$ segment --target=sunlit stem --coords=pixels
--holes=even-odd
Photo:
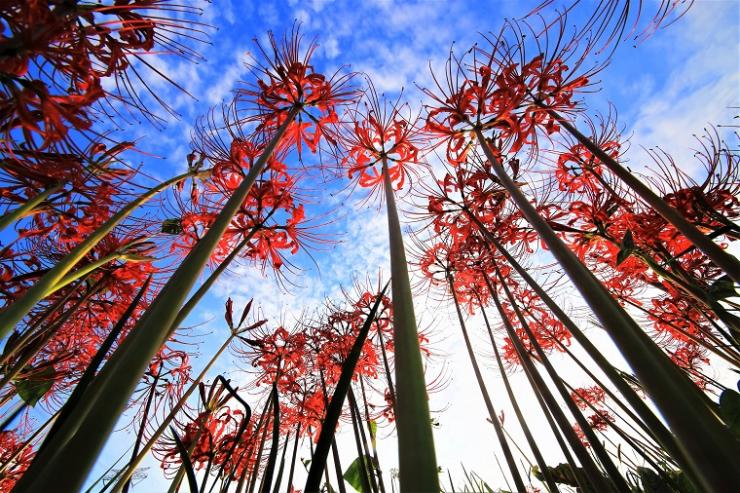
[[[690,458],[701,478],[704,487],[710,491],[725,491],[740,483],[740,470],[734,467],[732,457],[740,457],[740,448],[732,436],[705,402],[706,398],[611,296],[604,287],[556,234],[532,204],[507,174],[491,149],[480,129],[475,129],[476,136],[492,166],[497,178],[520,210],[561,265],[634,371],[642,384],[668,422],[671,429],[679,439],[679,444]],[[682,407],[675,407],[676,399],[680,399]]]
[[[502,287],[510,305],[514,310],[516,316],[529,339],[531,345],[537,354],[538,359],[554,384],[556,389],[569,410],[576,420],[582,431],[590,443],[594,452],[618,491],[630,491],[629,487],[589,424],[578,407],[574,403],[561,381],[557,372],[550,362],[530,327],[528,322],[522,313],[497,265],[495,269]]]
[[[479,388],[481,394],[483,398],[489,415],[489,420],[493,426],[511,474],[517,489],[521,493],[525,493],[526,489],[509,446],[498,417],[485,384],[470,339],[454,286],[453,276],[448,273],[447,278],[449,287],[455,306],[458,319],[467,351]]]
[[[122,259],[126,257],[125,253],[116,252],[89,263],[69,274],[62,279],[59,283],[54,286],[46,293],[44,297],[50,296],[56,292],[82,277],[87,275],[104,266],[109,263],[119,259]]]
[[[45,190],[27,201],[22,205],[12,210],[5,212],[0,218],[0,232],[9,226],[15,223],[24,217],[29,215],[51,195],[62,189],[63,185],[57,185]]]
[[[480,307],[491,343],[501,378],[503,382],[510,402],[527,441],[535,457],[535,459],[545,479],[545,483],[551,493],[557,493],[559,490],[542,455],[538,445],[531,432],[526,420],[523,415],[513,391],[504,367],[492,329],[485,310],[477,293],[476,298]]]
[[[383,158],[382,168],[387,208],[391,264],[395,361],[396,411],[399,457],[400,488],[402,492],[440,491],[429,407],[412,297],[402,233],[386,159]]]
[[[229,199],[205,235],[194,247],[168,281],[129,335],[117,350],[115,355],[101,371],[95,386],[82,400],[66,425],[68,429],[60,435],[52,456],[45,463],[43,473],[34,478],[32,486],[28,491],[42,493],[54,488],[72,491],[79,489],[132,393],[151,359],[165,341],[184,301],[226,230],[285,133],[301,108],[295,106],[274,134],[261,155],[242,182]]]
[[[0,315],[0,338],[5,337],[31,310],[36,304],[47,296],[65,277],[97,244],[128,216],[154,196],[179,182],[196,175],[210,173],[210,171],[200,172],[191,170],[161,183],[145,192],[124,207],[78,245],[45,274],[19,299],[7,307]]]
[[[613,485],[604,478],[588,452],[578,438],[548,387],[531,360],[529,354],[522,343],[500,302],[498,294],[486,275],[483,276],[492,296],[508,336],[514,347],[518,357],[528,376],[533,390],[541,397],[544,411],[548,409],[578,460],[583,468],[586,478],[577,477],[579,483],[587,478],[596,491],[607,493],[613,491]],[[553,427],[553,432],[556,432],[556,427]],[[566,451],[565,446],[562,451]]]
[[[541,108],[545,108],[552,117],[595,156],[613,173],[632,189],[643,200],[667,221],[677,228],[683,235],[705,254],[735,282],[740,282],[740,262],[734,257],[708,238],[675,209],[667,203],[633,174],[605,152],[589,138],[584,135],[564,117],[537,101]]]
[[[365,412],[365,418],[372,447],[375,470],[376,470],[379,488],[381,493],[386,493],[383,477],[382,470],[379,463],[379,458],[376,443],[376,431],[374,431],[371,422],[369,408],[364,385],[364,380],[361,376],[359,379],[362,398],[363,398],[363,405]]]

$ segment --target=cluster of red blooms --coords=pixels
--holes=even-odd
[[[605,431],[611,422],[615,422],[615,418],[609,411],[604,408],[604,404],[606,395],[603,389],[597,386],[583,388],[578,388],[571,392],[571,398],[579,409],[593,411],[586,417],[592,429],[600,431]],[[574,424],[573,427],[584,446],[590,447],[589,443],[578,424]]]
[[[242,256],[261,263],[264,269],[269,262],[277,270],[284,264],[283,252],[298,253],[300,243],[301,227],[305,220],[304,206],[296,201],[296,181],[288,172],[284,159],[286,151],[280,151],[269,158],[263,171],[248,193],[219,243],[212,257],[212,261],[217,264],[221,262],[238,247]],[[208,158],[213,164],[210,179],[195,193],[191,193],[189,201],[181,207],[178,229],[178,236],[171,248],[187,253],[215,220],[219,212],[241,183],[245,175],[253,166],[265,147],[246,140],[234,139],[228,153],[213,154]]]
[[[672,225],[655,212],[616,187],[598,160],[580,145],[576,145],[560,155],[555,173],[561,190],[567,191],[566,199],[549,217],[552,226],[560,232],[577,255],[595,272],[601,276],[605,285],[620,302],[644,312],[653,324],[657,339],[677,365],[687,370],[698,385],[703,387],[707,384],[696,371],[709,362],[705,345],[713,344],[715,315],[705,304],[712,285],[722,273]],[[662,182],[674,190],[663,197],[695,225],[715,232],[725,226],[723,221],[740,216],[740,200],[729,190],[733,185],[725,180],[710,186],[710,179],[702,186],[673,186],[666,175]],[[620,144],[614,140],[606,140],[601,146],[615,158],[619,155]]]
[[[347,308],[332,306],[322,322],[309,325],[291,333],[281,327],[253,341],[252,347],[246,354],[258,369],[257,384],[276,384],[281,398],[281,413],[298,420],[291,425],[284,422],[286,429],[297,429],[299,425],[303,433],[317,432],[320,428],[331,391],[339,380],[343,363],[351,349],[375,299],[375,295],[365,292]],[[364,344],[355,369],[354,379],[362,378],[369,382],[385,380],[381,354],[393,351],[391,331],[392,311],[390,300],[384,296],[377,317]],[[392,409],[384,403],[378,413],[392,418]]]
[[[280,436],[285,440],[300,436],[311,436],[316,440],[325,416],[328,402],[341,374],[342,365],[354,344],[361,327],[365,322],[377,296],[364,291],[345,308],[330,304],[327,314],[321,321],[291,332],[282,327],[272,330],[261,329],[242,339],[249,345],[236,351],[249,360],[257,370],[255,384],[272,386],[278,395]],[[225,399],[213,405],[207,405],[184,422],[180,439],[185,447],[192,450],[190,457],[195,468],[223,467],[236,479],[264,465],[264,457],[259,453],[270,448],[273,438],[270,432],[274,418],[273,401],[266,402],[264,415],[251,415],[249,423],[244,423],[245,413],[232,408]],[[361,387],[375,389],[374,384],[384,385],[386,377],[382,354],[394,350],[391,342],[392,312],[390,299],[384,296],[361,352],[353,377],[354,382],[362,381]],[[174,443],[167,441],[157,451],[166,470],[180,466],[181,458]],[[393,399],[386,390],[383,404],[367,403],[371,419],[376,420],[381,416],[393,421]]]
[[[339,136],[340,141],[346,149],[346,155],[342,161],[342,167],[346,168],[350,179],[357,175],[358,183],[361,187],[375,189],[383,185],[385,168],[394,188],[400,190],[407,180],[410,171],[409,166],[419,163],[420,146],[423,145],[415,120],[402,114],[402,110],[395,103],[391,108],[386,101],[381,102],[373,92],[369,97],[369,108],[364,111],[357,110],[351,113],[352,124],[345,126]]]
[[[0,473],[0,491],[7,492],[11,491],[13,487],[29,466],[33,457],[34,453],[31,447],[26,444],[14,431],[2,431],[0,434],[0,461],[3,465],[3,469]]]
[[[425,128],[439,143],[445,145],[447,162],[453,166],[465,164],[474,146],[468,136],[476,130],[495,130],[498,138],[510,141],[510,153],[516,153],[525,145],[536,145],[536,134],[541,131],[551,134],[559,131],[559,127],[547,110],[568,111],[576,106],[572,99],[575,90],[588,84],[587,78],[581,77],[568,81],[567,76],[568,67],[558,58],[547,60],[541,55],[522,65],[515,63],[504,63],[494,54],[481,56],[488,59],[486,64],[475,59],[470,69],[464,69],[461,62],[456,63],[450,58],[448,72],[465,71],[465,76],[461,82],[448,80],[446,88],[437,80],[438,94],[428,89],[424,92],[434,100],[427,113]]]
[[[68,138],[70,130],[89,131],[102,107],[93,109],[95,103],[107,98],[108,104],[125,103],[148,113],[141,101],[132,91],[126,72],[132,61],[153,50],[156,44],[167,46],[172,34],[187,28],[183,20],[164,19],[155,11],[162,9],[187,10],[168,0],[130,0],[109,5],[83,2],[10,0],[0,10],[0,70],[3,74],[0,92],[0,128],[8,135],[19,129],[27,144],[38,143],[42,149]],[[119,79],[112,93],[103,88],[102,80],[111,77]],[[48,74],[53,74],[54,81],[48,80]]]
[[[518,210],[512,208],[505,191],[491,178],[489,161],[474,167],[459,165],[449,170],[427,197],[427,214],[437,241],[422,253],[418,262],[422,273],[434,285],[447,287],[450,280],[458,303],[467,307],[470,314],[492,302],[489,286],[504,296],[498,276],[497,269],[505,279],[539,344],[544,351],[560,350],[571,342],[568,330],[543,307],[533,292],[520,286],[511,275],[512,269],[481,233],[481,226],[493,235],[502,245],[514,245],[518,250],[531,253],[538,237],[527,226]],[[505,301],[502,305],[510,322],[527,350],[534,354],[532,343],[510,304]],[[503,356],[507,363],[518,366],[519,360],[512,342],[507,336],[504,340]]]

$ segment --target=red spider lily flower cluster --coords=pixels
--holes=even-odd
[[[25,472],[28,468],[35,453],[32,447],[28,446],[15,431],[2,431],[0,434],[0,463],[6,465],[0,475],[0,491],[5,492],[10,492],[13,488],[18,480]]]
[[[345,153],[341,163],[346,170],[350,179],[356,179],[360,187],[376,189],[382,186],[385,171],[396,190],[400,190],[419,164],[420,154],[426,145],[424,136],[417,125],[417,121],[407,104],[401,104],[400,99],[392,103],[378,96],[371,84],[365,99],[353,110],[348,112],[348,121],[339,125],[337,138]]]
[[[494,130],[499,138],[508,140],[512,154],[526,145],[536,145],[536,132],[543,131],[548,135],[559,131],[559,127],[547,110],[569,111],[575,108],[574,91],[589,84],[585,75],[568,81],[568,66],[559,58],[547,60],[542,54],[521,65],[510,61],[510,55],[496,53],[498,46],[493,43],[494,53],[474,57],[472,61],[457,60],[451,55],[448,61],[447,72],[449,78],[445,83],[435,78],[436,90],[424,89],[425,93],[434,101],[427,106],[425,130],[435,137],[439,144],[445,145],[447,162],[454,167],[465,162],[474,146],[470,140],[470,134],[475,130]]]
[[[213,263],[219,263],[244,241],[249,241],[242,248],[240,255],[262,264],[263,268],[269,263],[277,270],[284,264],[283,250],[293,254],[297,253],[302,243],[302,226],[305,221],[304,204],[296,202],[298,193],[296,180],[289,174],[284,162],[286,151],[280,151],[269,159],[265,169],[251,189],[221,240],[212,257]],[[213,154],[208,160],[213,163],[211,179],[202,184],[186,203],[180,202],[180,216],[177,220],[177,238],[171,248],[187,253],[208,229],[225,203],[239,186],[245,175],[262,153],[264,147],[247,140],[233,139],[228,153]]]
[[[593,411],[587,417],[587,421],[592,429],[604,432],[615,419],[614,415],[604,407],[606,395],[603,388],[596,386],[581,388],[574,389],[571,393],[571,398],[579,409]],[[578,424],[573,425],[574,430],[581,441],[587,447],[591,447]]]
[[[309,324],[291,332],[282,327],[248,338],[249,348],[239,352],[254,362],[253,366],[258,369],[255,381],[257,385],[275,384],[280,395],[281,415],[281,427],[288,431],[301,430],[301,434],[312,433],[317,440],[331,394],[339,379],[343,365],[375,300],[375,295],[365,291],[344,308],[331,304],[325,317],[319,322]],[[387,376],[384,359],[394,351],[391,340],[392,312],[390,299],[383,297],[376,319],[364,344],[353,375],[354,382],[362,379],[364,385],[382,385]],[[374,418],[382,416],[392,420],[392,402],[368,403]]]
[[[338,72],[329,77],[315,70],[311,58],[317,46],[313,41],[304,50],[301,45],[303,39],[296,25],[293,30],[279,42],[272,32],[268,33],[270,46],[266,48],[255,40],[262,59],[255,59],[250,65],[257,79],[257,83],[237,90],[237,101],[248,102],[249,120],[258,122],[258,130],[275,130],[283,124],[292,111],[301,110],[296,119],[290,123],[286,132],[285,147],[295,147],[300,157],[304,143],[313,152],[317,152],[322,136],[332,143],[330,136],[331,128],[337,121],[343,105],[354,102],[357,92],[351,85],[353,74],[344,75]]]
[[[189,456],[194,467],[199,469],[205,467],[206,463],[219,463],[216,458],[220,455],[220,462],[228,458],[224,456],[233,443],[235,434],[244,416],[243,410],[232,410],[228,405],[215,410],[207,410],[200,413],[184,425],[184,432],[180,439],[185,448],[192,451]],[[161,464],[164,470],[178,469],[183,460],[175,445],[171,443],[162,451]]]
[[[598,180],[602,173],[601,169],[602,165],[598,159],[596,159],[586,147],[581,144],[575,144],[570,148],[568,152],[561,153],[558,158],[557,167],[555,174],[560,190],[568,192],[584,192],[586,188],[597,190],[601,187]],[[620,145],[615,141],[608,141],[600,147],[613,158],[618,158]]]
[[[7,136],[15,130],[20,130],[28,144],[37,143],[41,149],[66,139],[71,129],[89,131],[98,112],[91,107],[106,97],[110,103],[126,103],[150,115],[137,94],[126,72],[134,60],[147,64],[141,57],[161,46],[166,51],[193,57],[194,52],[184,50],[183,46],[175,48],[173,36],[189,32],[188,20],[162,17],[157,11],[176,11],[180,13],[195,13],[190,8],[179,6],[167,0],[134,0],[106,5],[90,2],[32,1],[16,0],[5,3],[0,11],[2,26],[0,34],[0,71],[3,75],[0,104],[0,127]],[[118,79],[115,92],[107,92],[102,81],[111,77]],[[48,80],[48,74],[53,74],[54,81]]]

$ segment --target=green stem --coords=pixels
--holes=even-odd
[[[386,160],[382,164],[387,208],[391,262],[392,292],[394,315],[393,327],[394,331],[395,359],[396,413],[399,455],[400,490],[404,492],[436,492],[440,490],[432,429],[422,360],[417,331],[412,295],[402,234]]]
[[[362,349],[372,324],[375,320],[377,312],[388,285],[386,285],[377,297],[366,320],[360,330],[346,359],[343,364],[339,379],[331,399],[327,406],[327,412],[322,424],[305,485],[304,489],[305,493],[314,493],[320,490],[321,475],[326,467],[327,458],[346,397],[351,385],[352,378],[355,372],[356,365],[362,353]]]
[[[481,131],[476,128],[476,135],[500,182],[506,189],[515,203],[571,279],[629,364],[635,371],[640,381],[679,439],[679,444],[693,463],[706,490],[718,492],[732,490],[732,484],[740,484],[740,472],[734,466],[734,457],[740,456],[738,444],[706,403],[705,398],[692,382],[673,363],[612,297],[603,286],[556,234],[507,174],[491,149]],[[679,409],[675,404],[678,398],[683,403]]]
[[[526,493],[526,488],[520,475],[515,461],[496,412],[487,389],[474,352],[467,329],[457,297],[454,286],[452,274],[447,275],[449,287],[455,306],[458,319],[460,325],[467,351],[479,388],[481,394],[484,400],[488,413],[504,455],[511,474],[517,489],[521,493]]]
[[[62,189],[62,185],[58,185],[45,190],[27,201],[22,205],[12,210],[5,212],[0,218],[0,231],[15,223],[22,218],[26,216],[42,203],[52,194]]]
[[[670,223],[736,282],[740,282],[740,262],[733,256],[722,249],[715,243],[708,238],[692,224],[678,211],[667,203],[627,169],[621,165],[581,132],[565,118],[551,109],[546,109],[549,114],[607,167],[613,173],[632,189],[651,207],[666,220]],[[541,108],[546,108],[541,102],[537,101]]]
[[[199,173],[192,170],[168,180],[150,189],[128,204],[114,215],[94,232],[88,236],[44,275],[16,301],[0,313],[0,338],[4,338],[31,310],[36,304],[48,295],[85,256],[92,249],[122,221],[138,208],[160,192],[177,183],[187,178],[204,172]]]

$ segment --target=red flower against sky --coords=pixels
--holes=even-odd
[[[420,153],[425,146],[425,140],[416,124],[416,119],[407,104],[401,104],[399,100],[392,102],[379,97],[371,86],[364,101],[353,110],[346,113],[349,121],[340,123],[336,137],[346,153],[342,160],[342,167],[347,170],[349,179],[355,179],[361,187],[376,189],[382,187],[384,173],[386,169],[391,182],[396,190],[400,190],[419,164]]]
[[[141,56],[153,52],[157,45],[162,46],[160,53],[171,51],[190,58],[198,57],[194,51],[177,42],[175,51],[173,43],[182,34],[194,39],[188,16],[197,10],[165,0],[135,0],[107,5],[92,3],[71,3],[13,0],[5,3],[0,11],[2,26],[0,33],[0,71],[3,75],[0,91],[0,129],[7,135],[19,129],[28,144],[44,148],[68,138],[70,130],[87,131],[99,115],[109,117],[101,107],[93,108],[94,104],[107,97],[107,105],[125,104],[142,112],[146,117],[154,118],[154,114],[136,93],[127,70],[135,59],[145,67],[152,68]],[[118,81],[110,92],[103,88],[102,80],[114,76]],[[143,83],[140,67],[133,78]],[[165,103],[152,93],[153,97],[166,107]],[[48,80],[50,72],[54,78],[53,83]],[[116,116],[121,117],[123,112],[117,111]]]

